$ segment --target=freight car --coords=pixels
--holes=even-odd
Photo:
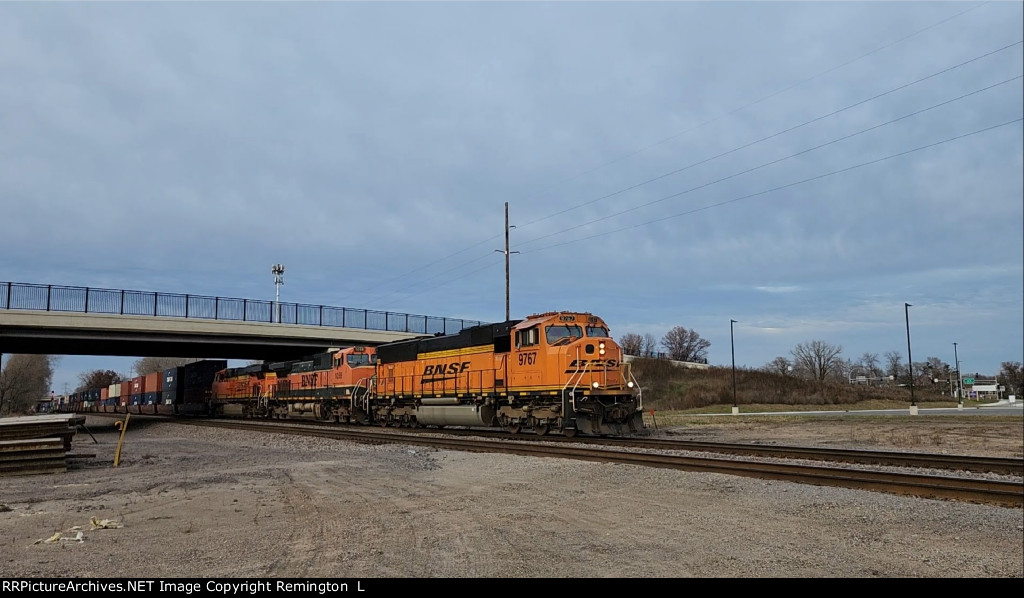
[[[532,315],[524,319],[471,327],[453,335],[417,338],[373,347],[349,347],[321,352],[307,359],[227,368],[225,362],[208,361],[184,366],[195,373],[183,396],[168,370],[161,381],[163,400],[152,408],[139,398],[157,391],[146,389],[146,376],[122,383],[116,412],[225,416],[253,418],[302,418],[333,422],[405,427],[452,426],[502,429],[514,435],[527,429],[537,434],[631,435],[644,431],[641,391],[604,321],[591,313],[558,311]],[[92,405],[80,402],[75,410],[92,410]]]

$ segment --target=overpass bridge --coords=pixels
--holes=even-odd
[[[328,348],[360,345],[373,346],[423,335],[453,334],[480,321],[351,308],[198,295],[39,284],[0,282],[0,353],[182,357],[273,360],[296,359]]]

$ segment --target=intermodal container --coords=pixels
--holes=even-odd
[[[176,400],[185,403],[201,403],[208,400],[216,373],[227,368],[227,360],[204,360],[182,366],[178,387],[185,387],[179,390]]]
[[[132,379],[131,388],[131,394],[132,396],[145,394],[146,390],[146,380],[145,376],[140,376]],[[131,404],[137,404],[136,402]]]
[[[216,373],[227,368],[227,360],[203,360],[183,366],[181,374],[185,388],[193,389],[198,388],[210,388]]]
[[[182,368],[179,366],[163,370],[163,385],[161,390],[164,391],[173,390],[177,388]]]
[[[143,400],[145,395],[141,394],[133,394],[131,396],[130,405],[143,405]]]
[[[183,367],[175,367],[164,370],[163,377],[162,399],[163,404],[176,404],[181,402],[181,393],[184,385],[180,383]]]
[[[160,393],[154,392],[149,392],[144,395],[144,400],[143,404],[148,405],[154,405],[158,402],[158,398],[160,395]]]
[[[105,402],[109,397],[109,389],[110,388],[107,387],[100,389],[100,400],[104,402],[101,404],[105,404]]]
[[[148,373],[145,377],[145,388],[144,393],[160,392],[162,389],[163,375],[163,371]]]

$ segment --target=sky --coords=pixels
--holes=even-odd
[[[708,363],[757,369],[809,340],[839,345],[846,359],[897,351],[906,358],[909,331],[914,361],[960,359],[961,371],[995,375],[1004,361],[1024,361],[1024,155],[1022,137],[1024,15],[1021,2],[322,2],[0,3],[0,280],[274,299],[273,263],[286,265],[280,300],[491,321],[505,320],[505,203],[510,222],[509,286],[511,318],[552,310],[579,310],[602,316],[614,337],[633,332],[661,337],[675,325],[692,329],[709,341]],[[58,393],[89,369],[129,370],[133,358],[64,356],[52,384]]]

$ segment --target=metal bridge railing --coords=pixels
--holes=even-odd
[[[467,327],[479,325],[480,321],[362,309],[250,299],[218,297],[200,295],[24,283],[0,282],[0,309],[108,314],[291,324],[332,327],[340,327],[420,334],[455,334]]]

